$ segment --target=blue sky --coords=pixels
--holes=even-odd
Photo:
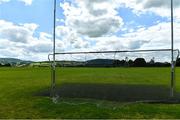
[[[39,31],[50,33],[51,33],[53,25],[53,0],[34,0],[32,5],[26,6],[25,6],[23,2],[18,2],[15,0],[1,5],[0,18],[1,19],[11,21],[16,24],[23,23],[35,23],[39,25],[40,26],[38,30]],[[129,27],[136,28],[136,27],[141,25],[142,26],[148,27],[153,25],[156,24],[156,20],[157,21],[161,22],[169,20],[165,17],[162,17],[157,15],[153,13],[145,14],[143,14],[139,16],[133,13],[131,8],[123,8],[123,7],[118,9],[119,14],[122,18],[127,26]],[[59,5],[62,1],[63,0],[57,0],[57,18],[60,19],[64,19],[63,10]],[[133,23],[130,22],[134,21],[133,22]]]
[[[53,5],[53,1],[51,0],[37,0],[33,1],[33,4],[28,6],[25,6],[24,3],[20,2],[18,2],[14,0],[14,1],[2,4],[0,7],[1,7],[0,15],[0,19],[7,20],[7,21],[11,21],[16,24],[23,23],[35,23],[41,26],[39,28],[39,29],[37,30],[46,32],[51,33],[52,29],[53,13],[52,15]]]
[[[170,15],[168,5],[168,0],[160,5],[159,2],[151,4],[156,0],[145,0],[140,3],[135,0],[126,1],[110,0],[95,1],[87,0],[83,1],[79,0],[57,0],[57,51],[80,51],[111,50],[138,49],[169,48],[170,35]],[[53,18],[53,0],[12,0],[8,1],[4,0],[0,0],[0,43],[6,44],[11,43],[6,47],[0,46],[1,57],[13,57],[22,59],[39,60],[45,60],[48,53],[52,53],[52,40]],[[180,14],[178,16],[179,4],[178,0],[174,0],[177,4],[175,10],[175,35],[176,49],[180,45],[177,37],[180,33],[178,32],[180,24]],[[35,52],[38,56],[37,58]]]

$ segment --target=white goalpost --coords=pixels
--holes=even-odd
[[[56,42],[56,2],[58,1],[54,0],[54,13],[53,26],[53,53],[48,55],[48,58],[51,63],[51,70],[52,68],[51,77],[51,96],[54,102],[56,102],[58,97],[58,95],[56,93],[56,55],[71,55],[84,54],[88,54],[105,53],[134,53],[151,52],[161,52],[165,51],[170,52],[171,50],[171,71],[170,88],[170,97],[172,98],[174,97],[175,87],[175,72],[176,62],[174,52],[177,52],[177,54],[176,58],[178,58],[180,53],[178,49],[174,49],[174,25],[173,8],[173,0],[171,0],[171,48],[169,49],[158,49],[140,50],[132,50],[114,51],[99,51],[81,52],[68,52],[56,53],[56,46],[55,48]],[[53,60],[50,59],[51,55],[53,58]]]

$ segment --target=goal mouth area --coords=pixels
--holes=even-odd
[[[109,84],[95,84],[91,81],[90,83],[79,83],[77,82],[73,83],[69,83],[68,78],[64,79],[67,80],[67,84],[64,80],[63,82],[60,80],[61,85],[56,84],[57,80],[53,81],[56,82],[51,85],[55,85],[51,90],[45,92],[40,95],[51,96],[52,98],[52,90],[54,95],[58,96],[61,98],[80,98],[91,99],[106,100],[124,102],[137,102],[137,101],[153,103],[167,103],[178,103],[180,99],[180,93],[174,90],[174,93],[175,97],[170,97],[170,85],[168,85],[162,86],[165,84],[161,84],[151,85],[144,83],[138,84],[117,84],[119,85],[109,83]],[[149,50],[133,50],[113,51],[102,51],[82,52],[64,52],[60,53],[50,54],[48,56],[49,61],[53,63],[51,65],[52,69],[56,67],[56,61],[51,61],[50,57],[54,55],[71,55],[92,54],[104,54],[108,53],[106,54],[131,53],[135,53],[156,52],[170,52],[173,50],[171,49],[153,49]],[[180,51],[177,49],[172,51],[177,52],[177,56],[174,57],[174,61],[170,64],[175,68],[176,66],[176,62],[179,57]],[[166,74],[167,80],[164,80],[167,84],[170,83],[170,71],[169,71],[167,76]],[[73,78],[73,80],[78,81],[77,78]],[[72,70],[71,73],[68,72],[68,74],[72,74]],[[59,69],[60,70],[61,68],[57,68],[57,70]],[[94,79],[92,80],[96,80],[98,79]],[[169,53],[168,56],[170,57]],[[94,74],[91,75],[95,76]],[[106,74],[105,75],[107,78]],[[164,76],[159,76],[162,77]]]
[[[180,104],[180,92],[175,92],[175,97],[172,99],[169,95],[169,89],[167,86],[159,85],[138,85],[118,84],[120,85],[114,84],[94,84],[72,83],[64,83],[64,84],[56,86],[56,91],[55,91],[57,96],[60,96],[60,99],[68,98],[75,99],[84,99],[101,100],[118,102],[122,103],[129,102],[136,102],[157,103],[176,103]],[[51,90],[50,89],[46,89],[41,91],[36,95],[41,96],[43,96],[50,97],[51,93],[50,94]]]

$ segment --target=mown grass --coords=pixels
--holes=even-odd
[[[51,99],[49,97],[37,96],[36,93],[50,87],[50,72],[51,72],[49,68],[0,68],[0,118],[180,118],[180,104],[144,104],[140,103],[136,104],[128,104],[117,102],[103,100],[85,99],[80,99],[62,98],[60,102],[56,104],[52,103]],[[131,84],[164,85],[168,86],[170,77],[170,68],[64,68],[60,69],[60,67],[57,71],[58,85],[65,83],[77,83],[100,84]],[[177,85],[176,88],[178,92],[180,89],[180,68],[178,68],[176,72],[176,83]],[[67,102],[71,103],[73,104],[67,104]]]

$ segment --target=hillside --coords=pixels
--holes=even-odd
[[[12,66],[25,65],[32,63],[32,61],[26,61],[14,58],[0,58],[0,63],[3,67],[3,65],[7,65],[7,64]]]

